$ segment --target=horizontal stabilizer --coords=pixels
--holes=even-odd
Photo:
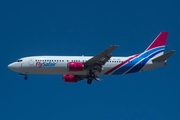
[[[173,50],[169,51],[169,52],[162,55],[152,60],[153,61],[159,62],[164,61],[166,61],[175,51],[176,50]]]

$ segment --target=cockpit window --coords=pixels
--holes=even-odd
[[[19,59],[18,58],[17,62],[21,62],[23,60]]]

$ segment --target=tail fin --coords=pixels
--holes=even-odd
[[[168,32],[161,32],[149,46],[145,51],[151,50],[151,49],[163,46],[165,47],[167,38],[168,36]]]
[[[164,54],[164,52],[165,48],[168,35],[168,32],[161,32],[155,39],[148,47],[143,53],[144,55],[145,53],[148,57],[149,58],[156,58]]]

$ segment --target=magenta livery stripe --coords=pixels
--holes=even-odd
[[[122,66],[131,60],[141,54],[136,54],[135,56],[131,57],[123,62],[119,64],[105,73],[104,72],[105,75],[109,74],[118,68]]]
[[[161,46],[165,46],[166,45],[166,41],[168,36],[168,32],[161,32],[150,45],[146,50],[147,51],[154,48]]]

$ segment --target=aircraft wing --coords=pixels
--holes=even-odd
[[[113,45],[111,46],[102,52],[93,57],[84,63],[85,66],[91,66],[100,65],[104,65],[112,56],[111,52],[117,47],[119,47],[117,45]]]

